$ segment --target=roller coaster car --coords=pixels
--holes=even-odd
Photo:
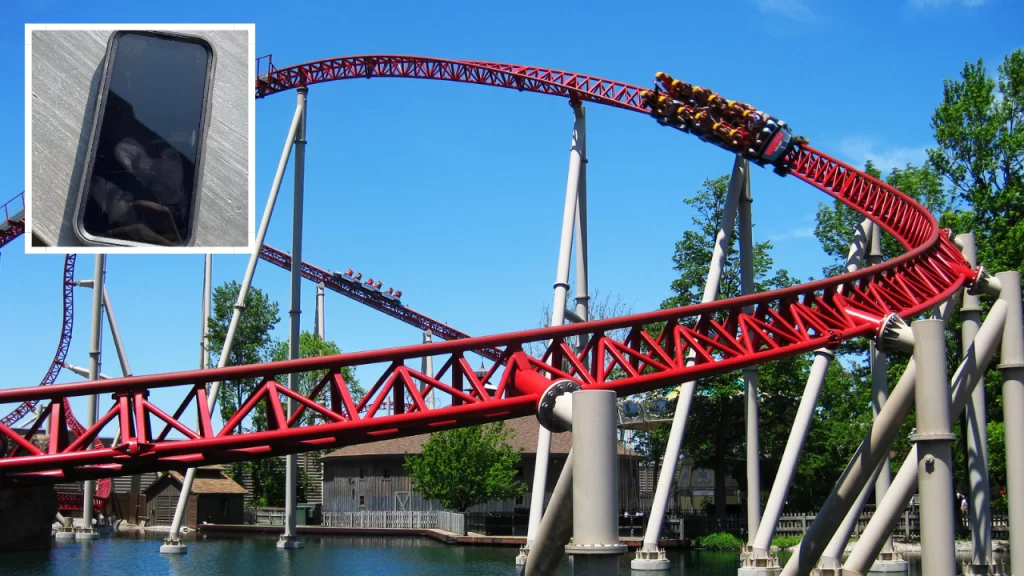
[[[335,277],[342,280],[352,283],[358,283],[361,276],[361,274],[355,276],[352,269],[349,269],[343,274],[339,272],[335,272]]]
[[[388,300],[397,301],[398,297],[396,296],[393,288],[389,286],[388,290],[381,293],[381,296]],[[400,295],[400,292],[397,293]]]
[[[752,161],[761,166],[772,165],[777,174],[784,176],[789,172],[788,168],[784,163],[786,157],[795,145],[807,142],[805,138],[798,136],[793,136],[792,132],[788,125],[777,121],[771,121],[763,129],[764,136],[760,138],[761,145],[759,149],[750,149],[753,154]]]
[[[371,278],[366,281],[366,282],[362,284],[362,287],[369,290],[378,291],[380,291],[379,287],[380,285],[379,281],[375,286],[374,280]]]

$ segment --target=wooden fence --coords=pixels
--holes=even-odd
[[[377,528],[436,529],[444,530],[462,535],[466,535],[464,515],[452,512],[438,511],[363,511],[361,512],[323,512],[323,521],[325,526],[352,528]]]
[[[782,514],[776,528],[776,535],[783,536],[802,536],[815,518],[817,514],[796,514]],[[898,521],[893,533],[895,537],[910,540],[917,540],[920,536],[920,515],[918,511],[906,510]],[[1008,516],[1004,515],[993,515],[992,526],[992,534],[994,538],[1001,539],[1008,538],[1009,532]],[[863,512],[860,517],[854,529],[853,537],[858,537],[865,528],[872,517],[871,512]],[[964,522],[962,528],[969,529],[968,523]],[[745,523],[745,518],[736,517],[737,520]]]

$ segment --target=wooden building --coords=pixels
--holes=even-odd
[[[345,447],[323,456],[323,512],[377,511],[384,510],[407,511],[441,510],[442,506],[435,500],[428,500],[412,489],[411,480],[402,466],[406,455],[420,453],[430,434],[425,434]],[[538,425],[536,417],[529,416],[506,421],[506,425],[513,430],[514,435],[509,442],[515,449],[523,450],[517,469],[517,478],[530,485],[533,481]],[[619,463],[620,507],[626,510],[639,510],[639,489],[640,455],[619,446]],[[545,501],[549,498],[571,446],[571,433],[553,434]],[[519,507],[528,507],[533,493],[529,490],[519,499],[489,502],[472,507],[468,512],[510,512]]]
[[[187,504],[186,515],[182,524],[194,529],[201,523],[228,524],[243,524],[243,500],[246,492],[245,488],[227,476],[223,466],[219,465],[198,467]],[[147,515],[149,520],[149,525],[168,525],[172,523],[184,478],[183,473],[176,471],[170,471],[161,476],[145,490]]]

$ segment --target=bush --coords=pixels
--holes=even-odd
[[[703,536],[699,539],[698,546],[703,549],[717,551],[734,550],[738,550],[742,549],[744,542],[728,532],[718,532]]]
[[[803,536],[777,536],[772,539],[772,546],[785,550],[797,545],[801,542]]]

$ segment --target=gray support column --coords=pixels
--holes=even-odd
[[[296,108],[287,138],[257,234],[255,247],[250,257],[234,308],[218,363],[218,367],[226,366],[240,319],[264,242],[265,237],[284,175],[293,144],[304,110],[301,105]],[[195,468],[189,468],[186,473],[175,511],[174,519],[168,535],[160,549],[160,554],[185,554],[188,548],[181,542],[180,531],[192,485],[195,477]],[[214,411],[221,382],[217,381],[210,386],[207,404],[211,415]]]
[[[653,502],[642,547],[631,562],[631,569],[639,571],[669,570],[670,562],[659,545],[661,525],[664,519],[684,435],[686,423],[696,385],[695,381],[682,383],[680,390]],[[731,241],[739,199],[749,175],[748,162],[737,154],[735,161],[719,229],[716,235],[712,258],[702,298],[702,304],[716,299],[720,286],[720,282]],[[686,364],[691,365],[695,360],[695,353],[691,351],[686,354]]]
[[[955,544],[955,517],[950,503],[954,501],[952,474],[952,443],[955,438],[951,431],[951,410],[946,365],[945,324],[940,318],[914,321],[912,327],[915,338],[914,357],[919,369],[915,395],[916,411],[916,432],[911,438],[918,448],[918,490],[920,494],[922,563],[923,574],[951,575],[956,573]]]
[[[965,574],[997,574],[998,568],[993,564],[991,526],[991,500],[988,467],[986,399],[985,385],[983,376],[975,387],[967,407],[967,427],[969,498],[969,521],[972,532],[972,563],[965,568]],[[962,325],[962,352],[966,355],[969,347],[977,335],[981,320],[980,297],[965,287],[960,313]],[[977,267],[975,238],[972,234],[961,234],[955,239],[962,248],[963,255],[972,268]]]
[[[209,324],[212,302],[212,254],[205,254],[202,313],[201,336],[201,345],[200,368],[205,369],[210,367]]]
[[[588,261],[587,219],[586,188],[586,168],[588,161],[586,156],[585,139],[582,148],[582,161],[578,188],[575,221],[575,259],[576,281],[575,314],[584,321],[589,320]],[[581,351],[588,343],[589,334],[579,335],[578,347]]]
[[[615,391],[607,390],[583,390],[572,393],[572,411],[573,449],[576,453],[573,463],[573,542],[565,548],[573,558],[573,574],[579,576],[618,574],[618,557],[627,551],[627,547],[620,543],[618,533],[618,515],[617,408]]]
[[[889,392],[887,368],[887,354],[880,348],[876,339],[870,339],[869,344],[869,359],[872,389],[872,406],[873,418],[877,418],[888,397]],[[871,568],[874,572],[895,572],[900,573],[909,571],[909,563],[899,554],[894,551],[891,533],[886,539],[879,557]],[[892,481],[891,458],[886,455],[874,482],[874,492],[876,509],[881,505],[881,501]],[[869,266],[878,265],[882,260],[881,234],[879,226],[872,224],[867,262]]]
[[[427,376],[432,378],[434,376],[432,360],[432,356],[427,355],[422,358],[421,368],[421,372]],[[434,390],[432,386],[428,394],[428,403],[431,410],[436,409]],[[423,332],[423,343],[427,344],[432,342],[432,331],[428,329]]]
[[[569,275],[574,229],[577,216],[577,201],[584,171],[585,145],[585,110],[581,103],[573,101],[572,105],[575,117],[565,198],[558,259],[552,307],[551,326],[559,326],[564,323],[569,285]],[[516,565],[525,565],[530,547],[534,540],[544,512],[544,499],[546,490],[551,438],[551,431],[538,424],[539,429],[533,481],[531,485],[531,501],[526,545],[521,548],[516,560]]]
[[[1001,300],[1005,299],[1008,305],[999,366],[1003,381],[1003,402],[1009,523],[1010,568],[1017,573],[1024,572],[1024,417],[1024,330],[1021,305],[1021,273],[1014,271],[995,274],[1002,287]]]
[[[128,377],[133,375],[120,334],[105,282],[102,287],[104,308],[123,376]],[[141,474],[133,474],[131,478],[128,505],[130,517],[133,523],[137,521],[138,496],[141,490]],[[118,427],[114,435],[112,445],[117,446],[120,442],[120,427]],[[98,375],[102,378],[102,372]]]
[[[834,357],[834,352],[824,348],[815,351],[815,356],[784,452],[765,508],[765,512],[753,545],[755,558],[761,558],[770,555],[772,539],[798,465],[799,457],[813,418],[813,414],[827,375],[830,364]]]
[[[101,358],[104,282],[105,268],[105,254],[96,254],[93,281],[92,320],[90,352],[89,380],[98,380],[101,368]],[[93,528],[93,503],[96,487],[96,480],[85,480],[83,494],[83,527],[76,535],[76,539],[85,540],[95,539],[100,536]],[[87,397],[88,402],[85,418],[85,429],[91,428],[95,423],[97,418],[97,396],[94,394]],[[91,443],[86,449],[92,448]]]
[[[303,198],[304,188],[304,161],[306,141],[307,87],[298,87],[297,91],[297,106],[303,110],[298,129],[295,136],[294,189],[293,202],[291,288],[289,358],[293,360],[300,358],[300,346],[301,282]],[[304,547],[296,532],[297,478],[297,454],[286,455],[285,520],[284,533],[277,542],[278,549],[291,549]],[[293,391],[300,391],[300,374],[292,373],[288,375],[288,388]],[[287,403],[287,416],[291,418],[295,408],[295,400],[289,397]]]
[[[746,468],[748,541],[744,553],[750,555],[759,526],[761,515],[761,496],[759,448],[759,404],[757,395],[758,377],[758,366],[754,365],[743,368],[745,405],[744,417],[746,429]],[[749,174],[745,179],[744,188],[739,203],[739,225],[741,268],[741,288],[744,295],[754,293],[754,245],[752,237],[752,197],[750,191]],[[754,313],[754,305],[744,307],[744,312],[750,314]]]
[[[885,541],[904,512],[917,485],[918,463],[918,447],[914,445],[868,524],[844,565],[844,570],[856,574],[866,574],[872,566],[882,549]],[[985,372],[1003,335],[1003,325],[1006,318],[1007,306],[1005,301],[1001,300],[994,304],[960,365],[953,376],[951,414],[957,414],[964,409],[974,388]],[[903,379],[901,379],[885,408],[895,405],[902,392]],[[887,412],[883,408],[883,419]],[[917,366],[912,358],[911,365]],[[859,458],[860,451],[853,459]]]
[[[322,282],[317,284],[316,299],[316,303],[314,317],[314,333],[319,340],[324,341],[325,337],[324,315],[325,315],[324,305],[325,291],[325,284]]]

